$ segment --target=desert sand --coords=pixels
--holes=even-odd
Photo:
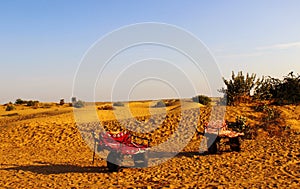
[[[232,152],[224,145],[218,154],[210,155],[199,154],[200,138],[195,135],[185,148],[174,157],[158,165],[146,168],[136,168],[124,167],[118,172],[109,172],[106,166],[106,161],[97,155],[94,164],[92,164],[92,151],[83,139],[75,122],[73,108],[66,105],[62,106],[53,104],[51,107],[35,109],[20,105],[13,111],[5,111],[5,106],[0,106],[0,188],[300,188],[300,138],[299,134],[300,128],[300,106],[284,106],[276,107],[282,112],[281,116],[291,128],[271,135],[266,131],[258,129],[256,139],[242,139],[241,152]],[[166,108],[149,108],[149,102],[134,102],[121,107],[116,107],[122,118],[136,128],[139,124],[143,124],[147,129],[147,124],[151,123],[150,113],[160,115],[167,111],[167,117],[157,118],[162,120],[161,127],[151,135],[154,145],[161,143],[177,129],[176,125],[180,119],[181,111],[188,111],[193,116],[182,123],[189,125],[195,124],[201,127],[208,114],[205,107],[196,103],[192,103],[180,108],[175,102]],[[247,123],[252,127],[259,125],[263,113],[254,111],[251,104],[244,104],[234,107],[227,107],[225,119],[233,121],[238,114],[247,117]],[[115,130],[120,129],[114,112],[108,108],[111,104],[99,103],[97,113],[106,129]],[[131,114],[125,113],[128,106]],[[198,115],[201,119],[195,123]],[[137,119],[128,119],[134,117]]]

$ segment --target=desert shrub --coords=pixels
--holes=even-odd
[[[12,103],[8,103],[10,104],[7,104],[6,109],[6,111],[11,111],[16,109],[14,105]]]
[[[281,111],[278,110],[274,108],[267,106],[268,107],[264,109],[264,115],[261,119],[261,121],[260,128],[261,128],[269,133],[269,135],[273,136],[276,135],[282,135],[288,126],[287,126],[285,121],[281,116]]]
[[[226,86],[226,88],[221,88],[219,91],[219,92],[224,93],[224,98],[226,98],[227,102],[226,100],[227,105],[234,105],[250,97],[250,93],[253,88],[254,88],[256,81],[255,82],[256,76],[255,74],[251,74],[251,77],[247,72],[246,77],[243,74],[241,70],[236,76],[234,73],[235,72],[232,72],[232,76],[230,80],[226,80],[224,77],[223,80]]]
[[[40,101],[36,101],[30,100],[28,101],[26,101],[26,105],[29,106],[35,107],[38,106],[39,102]]]
[[[264,103],[263,104],[259,104],[253,107],[254,111],[259,112],[264,112],[268,107],[268,105]]]
[[[152,107],[157,108],[166,107],[165,103],[161,100],[157,101]]]
[[[247,121],[246,117],[241,116],[237,116],[235,120],[235,122],[232,122],[228,123],[228,127],[235,131],[239,132],[243,132],[245,131],[247,126],[246,121]]]
[[[19,98],[20,99],[16,99],[15,104],[21,105],[22,104],[26,104],[27,102]]]
[[[264,110],[263,112],[265,113],[263,119],[263,121],[267,122],[278,119],[280,116],[281,112],[273,108],[271,108],[267,106]]]
[[[264,100],[270,100],[273,96],[276,90],[276,84],[277,86],[280,82],[280,80],[278,79],[272,78],[269,76],[267,77],[263,76],[262,79],[257,81],[256,86],[254,90],[254,97],[255,99]]]
[[[81,108],[85,106],[85,103],[83,101],[79,100],[73,103],[73,107],[77,108]]]
[[[114,109],[113,106],[107,104],[105,105],[100,106],[96,109],[101,110],[113,110]]]
[[[300,75],[295,76],[291,71],[287,76],[285,76],[283,80],[278,79],[270,77],[271,76],[265,77],[264,77],[260,80],[257,83],[257,85],[254,92],[254,96],[256,99],[263,100],[268,100],[273,99],[274,103],[279,105],[286,104],[298,104],[300,101]]]
[[[199,95],[194,97],[191,99],[195,102],[205,105],[209,105],[211,102],[212,101],[211,98],[207,97],[209,96],[201,95]]]
[[[255,137],[256,136],[256,132],[252,129],[251,128],[246,122],[247,122],[247,118],[242,116],[237,116],[235,120],[235,122],[229,122],[227,123],[228,127],[229,128],[233,130],[233,131],[242,132],[244,133],[244,138],[249,139],[251,139]]]
[[[115,102],[114,101],[113,106],[124,106],[124,103],[120,102]]]

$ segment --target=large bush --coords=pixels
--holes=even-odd
[[[251,74],[250,76],[247,72],[246,76],[244,76],[241,70],[236,76],[232,71],[232,76],[230,80],[225,80],[227,79],[223,78],[224,84],[225,82],[226,88],[219,89],[219,92],[224,93],[224,97],[227,101],[227,105],[235,105],[235,104],[240,102],[249,97],[250,97],[250,93],[253,88],[254,88],[256,81],[256,74]]]
[[[283,80],[278,79],[270,77],[271,76],[265,77],[264,77],[260,80],[257,83],[254,94],[255,98],[262,100],[268,100],[272,99],[277,104],[298,104],[300,101],[300,75],[295,76],[293,72],[291,72],[286,76],[285,76]]]

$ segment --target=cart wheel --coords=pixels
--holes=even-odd
[[[239,138],[237,137],[233,138],[231,138],[229,139],[230,145],[230,149],[233,151],[239,152],[240,150],[240,145]]]
[[[133,155],[133,158],[135,167],[140,168],[148,167],[148,153],[147,151],[143,153],[140,153]]]
[[[218,150],[220,139],[218,138],[219,137],[213,134],[209,134],[208,137],[207,143],[208,149],[208,153],[211,154],[215,154],[219,151]]]
[[[121,161],[120,154],[116,152],[111,151],[111,153],[110,151],[107,157],[107,166],[110,172],[117,172],[119,170]]]
[[[208,147],[208,153],[211,154],[217,154],[218,150],[218,146],[219,146],[217,141],[215,141],[210,145],[212,146]]]

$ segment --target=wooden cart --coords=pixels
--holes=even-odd
[[[241,136],[244,136],[244,133],[229,130],[226,123],[224,122],[219,121],[215,121],[215,122],[206,123],[205,127],[204,132],[199,134],[204,135],[207,139],[207,143],[208,153],[211,154],[216,154],[219,150],[220,143],[221,139],[229,138],[228,143],[230,146],[231,151],[235,151],[239,152],[240,150],[240,140]]]

